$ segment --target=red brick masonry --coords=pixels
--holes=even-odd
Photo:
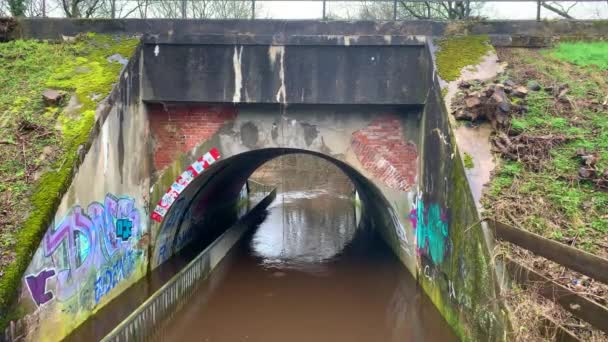
[[[406,142],[403,133],[400,120],[394,116],[388,115],[374,120],[366,127],[352,134],[351,145],[358,159],[365,169],[384,182],[388,187],[405,191],[409,191],[415,182],[417,170],[417,153],[416,146],[412,143]]]
[[[229,121],[234,120],[237,114],[236,108],[232,106],[198,105],[175,105],[165,106],[158,104],[153,104],[148,107],[151,130],[156,142],[154,150],[154,159],[155,167],[160,170],[173,162],[181,153],[185,153],[212,137],[222,125]]]

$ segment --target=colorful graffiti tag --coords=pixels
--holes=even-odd
[[[422,199],[419,195],[415,209],[412,209],[409,216],[412,226],[415,231],[417,251],[419,255],[423,255],[429,258],[435,265],[439,265],[443,263],[445,257],[449,255],[451,247],[451,241],[449,235],[449,227],[447,215],[447,211],[443,209],[437,204],[431,204],[427,209]]]
[[[212,148],[211,150],[199,158],[182,173],[171,186],[159,201],[151,216],[152,219],[157,222],[161,222],[171,206],[182,192],[192,181],[196,177],[221,157],[217,148]]]
[[[89,297],[83,296],[82,292],[95,293],[95,304],[106,293],[132,274],[136,263],[140,261],[143,253],[138,243],[142,235],[142,224],[139,212],[132,198],[120,197],[108,193],[103,203],[93,202],[85,210],[79,206],[74,206],[57,225],[49,229],[43,238],[41,245],[41,257],[34,259],[29,268],[35,271],[25,277],[25,284],[35,304],[40,306],[53,300],[66,301],[79,294],[78,302],[88,301]],[[54,286],[49,289],[49,282]]]

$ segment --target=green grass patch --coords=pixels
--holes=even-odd
[[[2,209],[9,210],[10,224],[3,228],[2,237],[14,252],[13,261],[2,270],[4,274],[0,279],[0,330],[11,319],[15,319],[15,313],[9,310],[17,296],[21,278],[53,217],[55,211],[72,178],[73,169],[77,162],[77,149],[86,143],[93,126],[97,104],[108,95],[122,68],[120,63],[108,61],[108,57],[117,53],[127,58],[131,56],[138,43],[137,39],[90,34],[78,38],[76,42],[58,44],[28,40],[21,40],[0,44],[0,131],[4,139],[18,141],[15,145],[9,144],[1,149],[0,179],[17,178],[9,184],[4,183],[0,191],[10,193],[13,202]],[[69,115],[58,108],[45,108],[40,95],[45,88],[60,89],[74,95],[82,105],[77,112]],[[45,148],[53,148],[52,155],[40,157]],[[38,175],[36,180],[31,173],[33,168]],[[29,160],[32,164],[26,167],[24,160]],[[20,154],[23,150],[24,159]]]
[[[464,36],[444,38],[437,41],[439,49],[436,54],[436,60],[439,76],[446,81],[452,81],[458,79],[460,76],[461,69],[467,66],[479,64],[482,60],[482,57],[493,50],[488,37],[483,35],[473,35],[469,36]]]
[[[565,42],[559,44],[548,53],[553,57],[579,66],[587,67],[585,66],[595,66],[608,71],[608,42]]]
[[[465,152],[464,155],[464,165],[466,169],[473,169],[474,167],[474,163],[473,158],[469,153]]]

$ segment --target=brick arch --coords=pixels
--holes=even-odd
[[[394,212],[380,189],[351,165],[326,154],[309,150],[288,148],[265,148],[245,152],[231,156],[212,165],[190,184],[175,201],[181,204],[172,206],[161,224],[153,255],[153,263],[156,267],[166,259],[160,256],[162,246],[175,245],[175,240],[179,235],[185,219],[192,208],[203,207],[209,209],[214,201],[221,203],[232,203],[251,174],[263,164],[272,159],[286,154],[309,154],[327,160],[343,171],[350,179],[357,190],[363,205],[363,217],[374,217],[379,218],[380,222],[371,222],[371,227],[379,224],[384,226],[399,225]],[[161,241],[168,224],[177,231],[172,233],[171,241]],[[389,231],[396,232],[397,227]]]

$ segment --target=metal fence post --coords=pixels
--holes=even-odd
[[[182,19],[186,19],[187,15],[186,16],[187,4],[187,0],[182,0],[181,3]]]
[[[252,12],[251,18],[252,20],[255,19],[255,0],[252,0],[251,14]]]
[[[325,20],[326,18],[326,0],[323,0],[323,8],[322,19]]]
[[[540,21],[541,19],[541,0],[538,0],[537,3],[537,21]]]
[[[397,0],[393,0],[393,20],[396,21],[397,19]]]

